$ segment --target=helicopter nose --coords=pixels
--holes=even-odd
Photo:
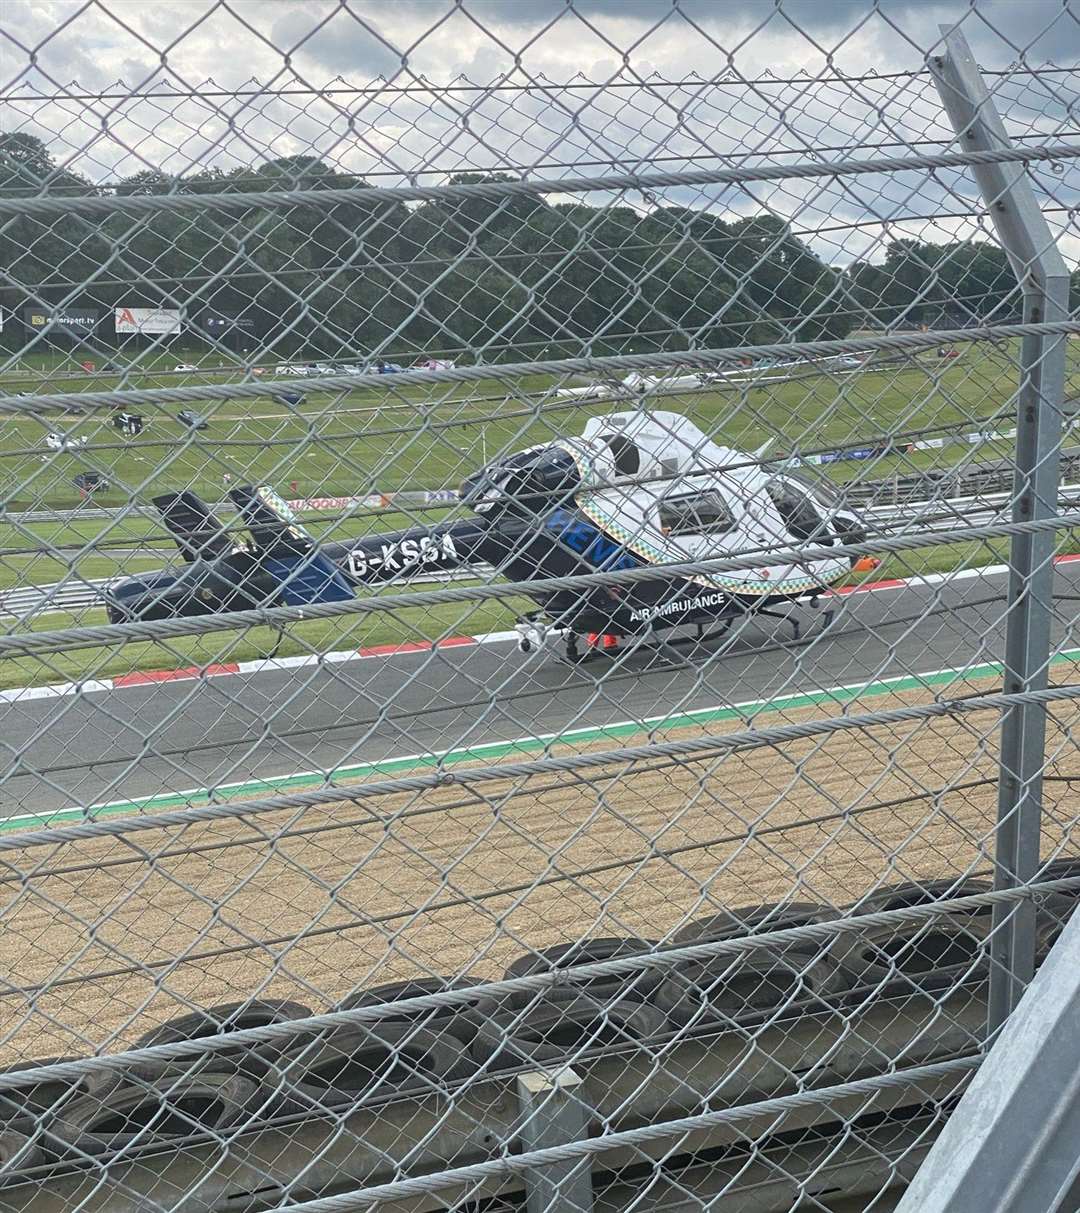
[[[571,455],[560,446],[547,446],[519,452],[489,464],[465,480],[460,493],[463,502],[478,513],[489,516],[494,513],[505,512],[534,516],[545,513],[565,502],[581,484],[580,474]]]

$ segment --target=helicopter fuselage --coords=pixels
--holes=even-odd
[[[339,542],[316,544],[281,500],[268,489],[239,488],[230,492],[251,537],[251,544],[236,545],[202,502],[187,492],[154,499],[188,564],[180,569],[130,578],[110,587],[105,604],[114,622],[348,599],[360,588],[471,568],[486,576],[492,570],[532,599],[551,624],[572,632],[619,634],[713,621],[814,597],[851,574],[852,562],[842,557],[775,563],[769,552],[806,546],[818,549],[863,538],[857,519],[839,511],[821,490],[741,453],[717,446],[679,414],[630,412],[590,420],[581,437],[528,449],[484,467],[465,481],[460,497],[471,518]],[[553,578],[655,567],[657,576],[553,592],[538,584]],[[689,576],[666,573],[665,566],[760,552],[760,566]]]

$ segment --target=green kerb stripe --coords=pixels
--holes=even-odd
[[[534,754],[559,744],[611,740],[728,720],[746,721],[748,717],[763,713],[789,710],[826,703],[842,704],[883,695],[947,685],[956,681],[1000,676],[1002,664],[994,662],[962,669],[956,668],[758,700],[732,706],[698,709],[671,716],[660,716],[606,726],[586,727],[507,742],[492,742],[444,752],[367,762],[339,768],[332,773],[335,783],[375,776],[386,776],[475,761]],[[0,833],[37,828],[43,826],[243,798],[270,792],[327,787],[325,774],[314,771],[222,785],[214,789],[198,789],[94,806],[89,809],[73,808],[46,814],[27,814],[0,820]],[[1051,666],[1080,662],[1080,648],[1054,655]]]

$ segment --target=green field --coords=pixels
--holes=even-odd
[[[493,380],[451,388],[396,388],[390,376],[386,387],[346,393],[310,393],[301,407],[292,410],[264,397],[247,402],[190,403],[210,421],[208,430],[192,434],[168,412],[146,409],[147,427],[139,437],[125,440],[101,415],[0,419],[0,457],[7,510],[70,508],[80,501],[71,479],[80,470],[100,471],[112,485],[94,498],[103,506],[147,501],[154,493],[187,486],[211,501],[221,498],[228,483],[271,483],[287,496],[336,496],[402,489],[456,487],[469,472],[501,451],[580,432],[588,418],[621,406],[576,400],[557,402],[539,395],[554,382],[534,376],[511,382]],[[763,378],[754,386],[662,398],[657,405],[686,413],[716,440],[740,450],[754,450],[769,440],[777,452],[876,442],[888,435],[936,427],[979,428],[995,417],[1007,428],[1017,380],[1013,346],[1000,349],[972,347],[948,363],[927,356],[842,378],[810,371],[787,383]],[[954,462],[963,448],[886,457],[864,465],[832,464],[828,473],[837,478],[877,476]],[[44,447],[45,433],[59,428],[88,444],[76,452],[50,453]],[[1070,344],[1070,376],[1080,390],[1080,342]],[[164,386],[165,378],[142,374],[128,386]],[[64,390],[113,386],[90,380],[76,380]],[[980,458],[1007,455],[1007,447],[980,450]]]
[[[8,511],[73,509],[80,501],[70,479],[78,470],[98,470],[113,483],[109,491],[95,494],[93,505],[146,507],[154,493],[189,486],[210,502],[222,499],[231,483],[273,483],[286,497],[348,496],[400,489],[450,487],[498,452],[579,432],[587,419],[623,405],[551,399],[552,379],[535,378],[402,390],[393,385],[344,394],[311,393],[295,410],[263,398],[247,403],[191,404],[211,422],[207,431],[191,434],[170,414],[146,410],[147,428],[137,439],[124,439],[103,415],[0,419],[0,455]],[[656,405],[689,415],[712,437],[738,449],[754,450],[771,438],[775,453],[881,440],[883,436],[933,427],[1009,429],[1016,379],[1015,344],[997,348],[969,347],[955,360],[924,356],[896,366],[878,366],[841,379],[815,370],[783,383],[764,378],[751,386],[662,398]],[[226,633],[166,644],[143,644],[3,663],[0,685],[11,686],[209,662],[345,649],[412,638],[507,628],[525,603],[508,599],[297,625],[286,636]],[[106,520],[72,517],[52,522],[0,522],[0,590],[147,571],[176,561],[171,541],[151,512]],[[953,466],[961,458],[1008,458],[1011,443],[977,449],[958,443],[941,449],[828,466],[824,471],[838,480],[884,477],[921,468]],[[450,518],[454,507],[438,506],[416,511],[364,510],[342,517],[336,512],[309,514],[306,521],[321,538],[341,538]],[[874,577],[981,566],[1001,561],[1005,543],[931,547],[889,558]],[[70,377],[70,368],[57,363],[2,382],[6,391],[102,390],[120,383],[102,376]],[[33,620],[35,631],[103,621],[100,610],[85,608],[76,616],[55,612]],[[45,432],[58,428],[88,444],[78,452],[50,453],[42,445]],[[146,373],[129,378],[124,387],[171,386],[200,378]],[[1080,391],[1080,342],[1070,344],[1070,394]],[[1063,537],[1062,550],[1080,548],[1080,536]]]

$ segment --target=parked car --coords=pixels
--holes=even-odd
[[[188,363],[181,363],[174,366],[173,371],[176,372],[195,372],[199,369],[196,365]]]
[[[85,495],[97,491],[106,491],[109,487],[109,481],[100,473],[93,470],[79,473],[73,477],[73,483],[80,493]]]
[[[124,412],[118,412],[113,416],[112,423],[114,427],[127,437],[134,437],[141,433],[144,427],[144,419],[142,415]]]
[[[200,415],[190,410],[181,410],[177,415],[177,420],[190,429],[199,431],[207,429],[208,425],[207,421]]]
[[[70,450],[87,444],[88,437],[70,437],[58,432],[50,432],[46,434],[45,442],[48,449],[58,452],[66,449]]]

